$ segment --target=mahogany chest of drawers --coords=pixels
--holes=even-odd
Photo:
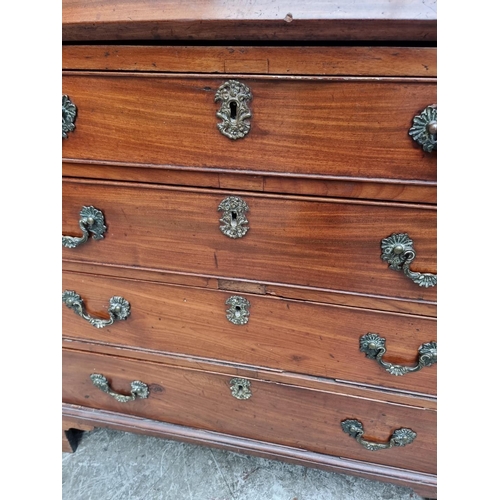
[[[347,2],[343,16],[323,2],[313,2],[308,10],[291,1],[292,11],[276,17],[263,1],[238,11],[235,2],[202,2],[197,13],[169,2],[86,2],[63,0],[63,440],[63,448],[70,451],[71,430],[103,426],[177,439],[410,486],[423,496],[436,497],[436,165],[437,131],[435,19],[412,8],[412,2],[398,2],[398,12],[387,2],[385,14]]]

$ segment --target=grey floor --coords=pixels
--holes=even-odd
[[[83,434],[77,450],[74,454],[62,453],[62,500],[395,500],[422,500],[412,490],[389,484],[287,464],[184,443],[104,429],[97,429]]]

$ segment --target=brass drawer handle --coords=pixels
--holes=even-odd
[[[125,403],[130,401],[134,401],[136,398],[145,399],[149,397],[149,389],[147,385],[140,381],[135,381],[131,382],[131,394],[127,396],[115,392],[111,389],[108,381],[104,375],[100,374],[91,374],[90,377],[92,382],[97,388],[113,397],[116,400],[121,403]]]
[[[353,419],[348,419],[341,422],[342,430],[353,438],[366,449],[372,451],[377,451],[383,449],[388,449],[394,447],[403,447],[412,443],[415,439],[417,435],[414,431],[408,428],[403,428],[395,430],[391,436],[388,442],[384,443],[371,442],[363,439],[364,431],[363,425],[359,420]]]
[[[251,388],[251,384],[250,380],[242,378],[234,378],[230,380],[230,387],[232,395],[237,399],[241,400],[245,400],[249,399],[252,395]]]
[[[434,287],[437,283],[437,275],[429,273],[425,273],[415,272],[410,270],[410,265],[416,257],[416,253],[413,247],[413,242],[406,233],[393,233],[392,235],[382,240],[381,245],[382,253],[381,258],[388,263],[390,268],[394,270],[401,271],[416,284],[425,288]]]
[[[243,325],[248,323],[250,313],[248,309],[250,308],[250,302],[246,298],[238,296],[231,296],[226,300],[225,304],[230,306],[226,311],[227,320],[236,325]]]
[[[222,233],[231,238],[241,238],[248,232],[249,227],[244,225],[249,223],[245,215],[249,208],[246,202],[241,197],[231,196],[222,200],[218,207],[218,211],[223,211],[223,216],[219,219],[222,224],[223,225],[219,226]]]
[[[216,117],[222,119],[222,123],[218,123],[217,126],[220,132],[227,137],[233,140],[239,139],[244,137],[250,132],[250,123],[248,120],[253,116],[248,106],[247,102],[253,98],[250,89],[244,84],[235,80],[229,80],[220,86],[215,95],[215,102],[221,102],[220,108],[216,113]]]
[[[422,148],[425,152],[431,152],[437,150],[437,105],[429,105],[422,112],[413,118],[413,124],[408,133]]]
[[[67,140],[68,136],[67,134],[75,129],[75,121],[77,113],[77,109],[74,103],[70,99],[68,95],[62,95],[62,138]]]
[[[79,226],[83,233],[81,237],[62,236],[62,246],[66,248],[74,248],[88,241],[89,233],[92,233],[93,239],[98,240],[103,238],[107,228],[104,222],[104,217],[103,212],[91,206],[83,206],[80,212]]]
[[[390,375],[401,376],[410,373],[416,372],[427,366],[431,366],[437,362],[437,343],[433,342],[425,343],[420,346],[418,350],[419,356],[417,366],[409,367],[394,364],[383,361],[382,358],[386,351],[385,343],[386,339],[381,337],[377,334],[373,333],[367,333],[360,338],[360,351],[364,353],[370,359],[375,359]]]
[[[108,311],[110,318],[106,320],[98,318],[94,318],[87,314],[82,298],[75,292],[70,290],[65,290],[62,295],[62,300],[68,308],[72,309],[77,314],[87,321],[93,326],[97,328],[103,328],[112,325],[115,321],[127,319],[130,314],[130,305],[128,301],[119,296],[110,297]]]

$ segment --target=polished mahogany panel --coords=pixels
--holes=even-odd
[[[67,308],[63,308],[63,336],[117,346],[124,346],[213,359],[239,364],[259,366],[286,371],[436,395],[436,365],[402,376],[391,375],[360,351],[359,338],[368,333],[375,333],[386,339],[387,353],[383,356],[384,361],[411,367],[418,363],[418,350],[421,345],[436,340],[436,319],[408,315],[384,313],[364,309],[324,305],[249,294],[235,293],[103,276],[95,276],[78,273],[63,273],[63,290],[74,290],[81,296],[90,315],[106,319],[110,297],[117,295],[124,297],[131,305],[131,312],[126,321],[118,321],[106,328],[97,329]],[[246,324],[234,324],[226,317],[230,306],[225,301],[234,296],[246,299],[250,305],[243,308],[249,313]]]
[[[427,106],[436,103],[436,85],[433,79],[410,80],[341,78],[261,77],[242,77],[237,79],[250,88],[253,98],[249,103],[252,114],[250,131],[243,139],[231,140],[220,133],[216,125],[222,121],[215,116],[221,105],[214,102],[215,94],[220,85],[234,76],[222,78],[115,73],[73,73],[63,74],[63,93],[68,95],[78,108],[76,129],[63,144],[63,157],[69,159],[122,162],[129,164],[149,164],[288,174],[430,182],[436,182],[436,153],[425,153],[408,134],[413,118]]]
[[[78,223],[81,207],[91,205],[103,211],[108,229],[102,241],[91,240],[78,248],[63,249],[63,258],[77,261],[128,266],[258,281],[315,287],[415,300],[436,300],[436,288],[422,288],[401,273],[390,269],[381,258],[381,240],[394,233],[408,233],[413,240],[417,257],[412,265],[413,271],[436,272],[436,211],[428,207],[398,204],[353,202],[339,200],[240,193],[241,197],[248,205],[248,232],[244,237],[232,239],[220,231],[222,211],[218,211],[219,204],[227,197],[239,193],[213,190],[170,188],[161,186],[106,182],[66,180],[63,184],[63,235],[79,235]]]
[[[436,412],[413,406],[389,404],[379,399],[373,399],[373,392],[366,391],[366,397],[351,395],[347,392],[333,393],[307,389],[287,384],[250,380],[251,397],[245,400],[235,398],[231,391],[231,381],[234,377],[213,372],[188,369],[111,356],[87,353],[71,350],[63,350],[63,402],[98,409],[110,410],[156,420],[299,448],[325,454],[340,456],[424,472],[436,473]],[[367,439],[385,443],[397,428],[410,428],[418,435],[410,445],[375,451],[368,451],[341,430],[341,422],[346,419],[357,419],[363,423]],[[131,393],[130,383],[137,380],[148,385],[149,397],[125,403],[120,403],[94,386],[89,378],[94,372],[105,376],[112,391],[126,395]]]

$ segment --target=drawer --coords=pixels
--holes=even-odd
[[[213,101],[218,88],[232,77],[222,78],[113,73],[70,73],[63,73],[63,90],[77,107],[76,128],[63,143],[63,158],[71,159],[196,168],[204,170],[219,169],[234,171],[337,177],[389,179],[436,182],[436,154],[425,152],[408,134],[414,118],[428,106],[436,103],[436,82],[432,79],[385,79],[297,77],[238,78],[250,89],[253,99],[247,103],[253,116],[249,119],[250,131],[243,138],[232,140],[222,134],[217,127],[223,121],[215,116],[221,105]],[[233,116],[238,116],[238,111],[232,110]]]
[[[130,315],[126,321],[117,321],[108,327],[99,330],[64,306],[63,313],[63,336],[107,344],[202,357],[299,373],[436,395],[436,366],[425,367],[416,373],[408,373],[403,376],[392,375],[360,351],[360,339],[372,332],[385,339],[387,351],[382,360],[391,364],[418,367],[420,345],[436,342],[436,323],[434,319],[336,306],[323,305],[248,294],[233,294],[225,292],[106,277],[90,276],[77,273],[63,273],[63,290],[75,291],[81,298],[90,317],[109,319],[108,311],[110,297],[121,296],[130,303]]]
[[[232,376],[97,354],[63,349],[63,402],[93,408],[118,412],[170,423],[304,449],[320,453],[431,473],[436,472],[436,415],[433,411],[413,405],[389,404],[372,396],[376,391],[366,391],[366,398],[344,392],[327,392],[272,382],[243,379],[250,382],[250,398],[238,399],[232,395],[232,384],[237,394],[246,394],[238,386],[244,387],[248,382],[234,381]],[[387,442],[396,429],[407,428],[416,433],[414,441],[405,446],[373,451],[367,450],[342,430],[341,421],[355,419],[362,423],[365,433],[364,438],[370,441]],[[125,395],[131,394],[131,382],[138,381],[148,386],[149,397],[127,402],[118,402],[113,397],[94,386],[90,378],[91,373],[103,375],[108,383],[108,390]]]
[[[406,233],[413,241],[416,257],[411,266],[414,272],[436,273],[436,208],[424,206],[250,194],[239,194],[248,208],[245,215],[249,224],[239,224],[238,207],[228,212],[228,226],[232,227],[234,216],[236,228],[249,228],[244,236],[237,238],[228,237],[220,228],[224,210],[218,210],[219,205],[230,196],[238,194],[215,190],[189,189],[122,183],[67,180],[63,184],[63,235],[78,235],[81,206],[93,206],[103,211],[108,230],[100,241],[91,240],[75,248],[63,248],[63,258],[78,261],[251,280],[266,283],[278,283],[416,300],[436,300],[436,289],[419,286],[401,272],[392,270],[381,258],[381,241],[395,233]]]

